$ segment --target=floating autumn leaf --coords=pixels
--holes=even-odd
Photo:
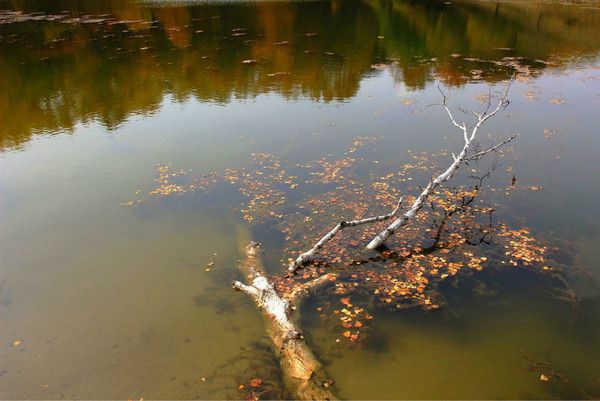
[[[15,347],[20,345],[22,343],[21,340],[16,340],[13,342],[13,346],[15,346]]]
[[[343,336],[347,338],[351,337],[352,333],[349,331],[344,331],[346,332],[342,333]]]
[[[550,138],[556,136],[559,132],[559,130],[557,129],[545,128],[544,127],[543,132],[545,138]]]
[[[537,99],[538,93],[534,91],[530,90],[523,92],[523,96],[527,99],[529,100],[533,100]]]
[[[257,388],[257,387],[261,386],[262,382],[262,379],[258,378],[254,378],[250,380],[250,383],[251,387]]]

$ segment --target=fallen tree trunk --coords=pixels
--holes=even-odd
[[[328,380],[321,365],[308,346],[292,318],[292,313],[302,297],[311,289],[336,278],[333,274],[325,274],[309,282],[297,285],[288,293],[278,294],[273,284],[263,271],[259,254],[259,243],[251,242],[245,249],[245,257],[238,267],[247,278],[247,284],[237,281],[232,284],[234,288],[247,294],[254,301],[266,320],[268,333],[280,363],[284,383],[294,399],[305,400],[330,400],[336,398],[329,388],[330,380]],[[318,251],[344,228],[379,222],[394,218],[393,222],[367,245],[367,249],[376,249],[382,246],[390,236],[416,216],[431,194],[441,185],[452,177],[461,164],[478,160],[485,155],[495,151],[512,140],[515,136],[489,148],[469,154],[480,127],[503,107],[508,105],[506,98],[511,83],[499,97],[496,107],[492,109],[492,93],[489,94],[487,107],[480,113],[468,110],[477,117],[477,122],[469,129],[465,123],[459,124],[454,118],[446,103],[447,97],[442,91],[443,106],[455,127],[462,131],[464,144],[458,155],[452,154],[453,162],[443,173],[432,179],[413,203],[410,210],[399,216],[402,197],[393,211],[384,215],[349,221],[342,221],[326,234],[310,249],[293,260],[288,268],[288,274],[292,275],[305,264],[313,260]]]
[[[325,375],[322,366],[306,343],[303,336],[292,318],[292,313],[295,306],[308,291],[335,279],[334,274],[327,274],[307,283],[298,286],[285,296],[281,296],[277,293],[273,284],[266,276],[262,270],[262,265],[259,255],[259,243],[252,242],[245,248],[245,257],[239,265],[241,271],[247,278],[248,285],[238,281],[233,282],[233,288],[249,295],[263,315],[266,321],[268,334],[272,342],[280,363],[284,384],[291,393],[294,399],[303,400],[331,400],[336,398],[328,388],[330,382]]]

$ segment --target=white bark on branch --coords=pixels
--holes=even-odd
[[[267,323],[268,333],[280,362],[283,379],[288,390],[292,393],[293,399],[304,400],[331,400],[336,398],[330,390],[324,385],[326,377],[320,364],[304,340],[304,338],[291,317],[293,303],[299,302],[300,296],[306,294],[310,289],[323,284],[332,279],[333,275],[325,275],[295,288],[287,299],[277,293],[273,284],[262,271],[260,258],[258,254],[259,247],[258,243],[251,243],[245,250],[246,256],[239,266],[242,273],[248,276],[248,285],[238,281],[233,282],[233,288],[243,292],[250,296],[264,316]]]
[[[491,92],[488,98],[488,104],[482,113],[472,112],[477,118],[477,122],[471,129],[467,128],[466,123],[459,124],[455,119],[447,104],[447,96],[440,90],[443,97],[443,101],[442,105],[446,111],[453,125],[462,131],[464,142],[461,152],[457,155],[452,154],[453,162],[444,172],[430,181],[413,203],[411,208],[379,234],[367,245],[367,249],[376,249],[382,246],[390,236],[416,216],[419,211],[436,188],[450,179],[462,163],[472,159],[467,155],[471,145],[475,139],[479,129],[488,119],[496,114],[500,109],[508,104],[506,97],[512,81],[512,79],[500,97],[495,108],[490,111],[492,104],[492,99]],[[482,156],[496,149],[509,141],[506,141],[494,147],[478,153],[473,156],[479,155]]]
[[[399,212],[403,199],[401,196],[395,209],[391,212],[387,214],[357,220],[343,221],[338,224],[324,236],[309,250],[301,254],[293,261],[291,263],[288,268],[288,274],[293,274],[305,264],[313,259],[318,251],[340,231],[344,228],[348,227],[352,227],[365,224],[387,220],[395,216]]]

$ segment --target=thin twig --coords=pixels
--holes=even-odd
[[[518,136],[514,134],[507,139],[492,147],[478,152],[466,158],[465,157],[465,161],[477,160],[487,154],[495,151],[506,144],[510,142]]]

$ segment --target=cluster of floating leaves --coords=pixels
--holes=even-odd
[[[184,186],[180,185],[175,182],[175,178],[187,175],[188,172],[184,170],[173,170],[172,165],[158,165],[156,169],[159,177],[155,181],[159,184],[156,188],[149,192],[149,195],[156,196],[168,196],[172,194],[181,193],[194,189],[194,185]]]
[[[279,290],[285,292],[293,289],[295,280],[308,280],[331,270],[351,271],[350,275],[335,284],[335,295],[347,295],[357,289],[368,289],[379,304],[399,309],[418,306],[427,309],[438,309],[444,302],[435,289],[438,283],[463,271],[480,271],[489,266],[516,261],[518,265],[548,269],[544,246],[529,235],[527,230],[515,231],[504,225],[495,225],[489,222],[494,209],[490,206],[474,206],[472,201],[478,194],[478,189],[462,187],[451,190],[446,188],[430,198],[430,207],[419,214],[413,223],[403,228],[401,235],[395,236],[388,244],[391,250],[374,260],[362,251],[363,246],[390,222],[386,222],[345,231],[326,244],[320,251],[320,260],[305,268],[298,277],[278,280]],[[341,175],[336,176],[338,186],[333,190],[308,197],[296,205],[299,211],[284,213],[276,225],[286,236],[285,254],[293,257],[310,247],[339,220],[359,218],[382,213],[385,209],[392,209],[400,194],[419,190],[408,178],[435,167],[436,161],[446,156],[443,151],[439,155],[413,154],[414,163],[405,164],[396,172],[377,177],[372,176],[369,183],[363,184],[357,177]],[[365,309],[348,307],[332,311],[340,321],[342,336],[356,342],[365,320],[358,317]],[[494,253],[486,254],[477,244],[491,240],[492,236],[502,246],[506,246],[507,252],[504,259]],[[405,203],[410,205],[414,197],[406,196]]]
[[[359,307],[358,308],[353,305],[348,297],[342,297],[339,302],[344,306],[340,309],[334,309],[333,313],[338,316],[342,326],[345,330],[341,335],[351,341],[357,341],[360,337],[360,330],[364,325],[362,320],[369,320],[373,319],[373,316],[366,312],[365,308]]]
[[[462,272],[478,272],[490,266],[512,265],[542,270],[552,269],[545,246],[526,229],[512,229],[504,224],[494,224],[492,217],[495,205],[475,202],[480,191],[481,181],[476,185],[441,189],[429,198],[428,203],[411,223],[387,243],[389,250],[375,254],[364,251],[365,244],[388,225],[390,221],[346,229],[320,249],[319,258],[292,277],[278,275],[271,277],[278,291],[284,294],[292,292],[297,285],[330,272],[341,272],[331,289],[332,295],[340,298],[341,307],[321,307],[320,314],[337,320],[341,336],[338,340],[358,341],[372,317],[364,306],[356,306],[349,300],[353,292],[367,293],[379,306],[396,309],[412,308],[437,309],[445,302],[436,289],[439,283]],[[239,210],[244,220],[253,224],[264,224],[284,234],[283,254],[291,258],[280,260],[282,273],[291,259],[309,248],[339,221],[383,214],[393,209],[400,195],[404,194],[404,205],[410,205],[416,198],[410,194],[421,192],[417,182],[427,182],[432,171],[437,171],[447,163],[447,151],[435,154],[408,152],[411,161],[389,171],[386,167],[369,165],[367,178],[359,176],[360,163],[366,163],[358,154],[361,148],[377,139],[361,137],[355,139],[348,150],[340,158],[323,158],[304,164],[294,164],[281,161],[273,154],[255,153],[247,167],[227,170],[222,176],[208,175],[198,178],[187,177],[189,173],[164,164],[157,167],[159,186],[149,194],[161,197],[182,193],[199,188],[206,189],[218,181],[235,186],[246,199]],[[301,191],[300,201],[292,202],[287,198],[292,191]],[[496,245],[487,247],[477,246],[483,243]],[[513,183],[508,188],[515,191],[517,187]],[[176,181],[186,177],[186,184]]]
[[[178,194],[182,194],[196,190],[205,190],[213,186],[221,178],[215,173],[206,174],[200,177],[189,177],[190,171],[182,169],[174,169],[171,164],[158,164],[156,168],[157,177],[154,181],[158,184],[146,194],[154,198],[161,197],[165,197]],[[134,206],[143,203],[142,190],[137,190],[135,194],[137,198],[121,203],[122,206]]]
[[[361,159],[355,155],[365,144],[374,142],[377,138],[373,137],[356,137],[353,141],[349,149],[345,152],[344,157],[332,160],[326,157],[324,157],[316,161],[298,166],[310,170],[309,174],[315,178],[312,180],[308,180],[304,183],[319,183],[323,184],[340,183],[345,181],[346,184],[355,184],[356,182],[348,182],[348,176],[344,174],[348,169],[355,165]]]
[[[528,58],[530,57],[507,55],[515,52],[515,49],[509,48],[496,48],[500,57],[493,59],[466,56],[458,53],[451,54],[449,58],[441,60],[437,58],[424,58],[415,60],[420,64],[425,65],[437,64],[439,66],[438,75],[440,79],[451,85],[460,85],[471,80],[475,80],[490,79],[495,80],[497,76],[503,72],[509,77],[514,74],[519,82],[528,82],[539,75],[542,69],[548,67],[555,67],[561,64],[560,58],[550,58],[546,60]],[[395,62],[388,64],[375,64],[370,67],[375,70],[382,70],[387,67],[396,68],[400,61],[391,60]],[[502,54],[508,54],[503,57]]]
[[[274,217],[283,217],[276,212],[287,201],[283,189],[276,188],[275,184],[284,185],[292,189],[296,186],[295,181],[296,177],[287,175],[285,170],[282,168],[278,158],[273,155],[265,153],[257,153],[251,155],[252,159],[247,169],[237,170],[231,169],[226,171],[225,181],[234,185],[238,185],[240,192],[249,199],[240,211],[243,213],[243,218],[248,222],[252,222],[259,218],[263,218],[267,216]]]
[[[533,237],[528,229],[509,229],[503,223],[502,228],[498,233],[498,236],[506,239],[507,243],[503,246],[506,249],[505,254],[509,258],[508,263],[515,266],[521,265],[526,267],[538,265],[543,265],[543,270],[549,270],[552,268],[546,265],[547,260],[546,258],[547,248],[541,244]]]
[[[543,134],[545,138],[549,139],[550,138],[557,137],[555,136],[559,135],[560,131],[559,129],[545,128],[543,130]]]

